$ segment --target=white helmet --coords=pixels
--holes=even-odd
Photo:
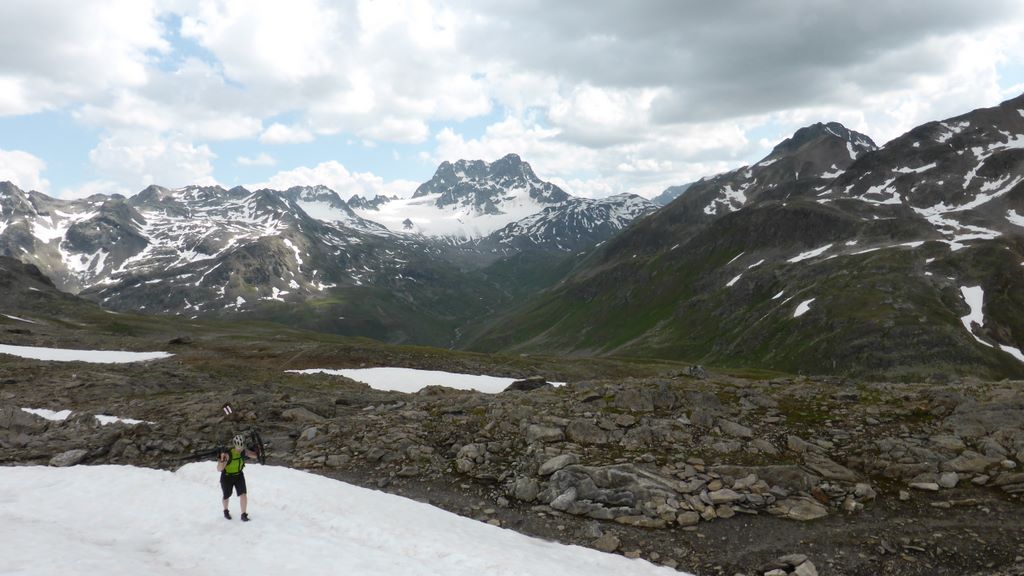
[[[244,447],[245,441],[244,437],[241,435],[237,435],[233,437],[232,442],[233,446],[238,449],[242,449]]]

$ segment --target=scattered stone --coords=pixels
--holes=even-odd
[[[722,489],[709,492],[708,496],[713,504],[723,504],[735,502],[744,498],[744,496],[728,488],[724,488]]]
[[[522,391],[527,392],[545,388],[552,388],[552,387],[543,376],[534,376],[522,380],[518,380],[513,382],[503,390],[504,392],[517,391]]]
[[[814,564],[809,561],[807,561],[797,566],[793,573],[794,576],[818,576],[818,573]]]
[[[514,484],[513,496],[518,500],[525,502],[532,502],[536,500],[540,490],[539,482],[536,479],[528,477],[519,477]]]
[[[939,486],[946,489],[950,489],[955,487],[959,481],[959,475],[955,472],[948,472],[941,474],[937,482]]]
[[[874,500],[877,496],[876,492],[869,484],[863,483],[856,483],[854,491],[854,495],[858,500],[869,501]]]
[[[610,532],[607,532],[595,540],[592,544],[594,548],[602,552],[611,553],[617,551],[621,545],[621,541],[618,536]]]
[[[530,444],[537,442],[550,443],[564,440],[565,436],[564,431],[560,428],[533,424],[528,427],[526,433],[526,441]]]
[[[938,491],[940,488],[939,484],[934,482],[913,482],[909,484],[910,489],[911,488],[924,491]]]
[[[700,521],[701,518],[699,513],[694,511],[686,511],[677,515],[676,520],[677,524],[684,527],[697,525]]]
[[[49,461],[49,466],[60,467],[67,467],[74,466],[82,462],[88,452],[86,449],[72,449],[54,456]]]
[[[753,437],[753,429],[732,421],[723,419],[719,419],[717,423],[722,432],[730,436],[749,439]]]
[[[826,479],[850,482],[856,482],[860,479],[856,473],[821,454],[814,452],[808,452],[804,454],[804,461],[806,466],[819,474]]]
[[[828,510],[818,502],[810,498],[804,497],[792,497],[777,501],[768,511],[774,515],[781,516],[800,521],[809,521],[827,516]]]
[[[559,511],[567,511],[576,500],[577,496],[577,490],[574,488],[569,488],[557,497],[550,503],[550,507]]]
[[[543,463],[538,470],[538,475],[543,476],[547,476],[570,465],[576,464],[579,462],[579,458],[574,454],[561,454],[563,455],[556,456]]]

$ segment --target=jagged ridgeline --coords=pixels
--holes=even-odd
[[[868,137],[832,122],[799,129],[758,163],[667,190],[664,209],[630,194],[595,201],[574,197],[538,176],[515,154],[498,160],[446,162],[408,198],[343,199],[326,187],[304,187],[281,191],[190,187],[174,191],[154,186],[132,197],[99,196],[68,202],[0,183],[0,253],[36,265],[61,290],[79,293],[109,309],[203,317],[245,316],[341,334],[490,351],[649,356],[728,366],[766,368],[796,372],[927,378],[966,374],[992,378],[1024,374],[1024,103],[1023,97],[941,122],[926,123],[879,148]]]
[[[469,161],[447,162],[409,198],[342,199],[327,187],[297,187],[285,191],[193,186],[174,191],[154,185],[131,197],[97,195],[81,200],[59,200],[34,191],[25,192],[8,183],[0,183],[0,253],[37,265],[62,290],[78,294],[113,310],[201,317],[217,316],[263,319],[340,334],[364,336],[390,341],[451,346],[461,327],[474,318],[485,317],[554,282],[568,269],[562,262],[576,252],[608,239],[638,217],[656,210],[653,204],[629,194],[596,201],[573,197],[551,183],[540,180],[519,156],[509,155],[495,162]]]
[[[653,356],[718,364],[806,372],[937,379],[954,373],[990,377],[1024,377],[1024,144],[1024,96],[993,107],[921,126],[879,148],[869,138],[832,122],[801,129],[760,162],[693,183],[681,196],[596,249],[564,281],[474,332],[471,347],[481,350]]]

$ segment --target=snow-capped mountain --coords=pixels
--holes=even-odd
[[[392,234],[381,226],[357,217],[336,194],[325,188],[297,188],[282,192],[263,190],[251,192],[243,188],[195,187],[173,190],[152,186],[132,198],[96,196],[76,201],[57,200],[35,192],[25,193],[8,183],[0,186],[0,252],[39,266],[65,291],[80,291],[112,308],[192,314],[248,309],[264,301],[295,302],[326,294],[335,287],[374,286],[400,290],[403,284],[414,282],[409,266],[437,252],[433,248]]]
[[[542,249],[569,252],[574,252],[587,249],[612,237],[637,219],[655,211],[658,207],[640,196],[629,194],[621,194],[601,199],[572,198],[505,226],[482,239],[477,245],[503,251],[513,250]]]
[[[494,162],[460,160],[454,163],[443,162],[429,181],[419,186],[412,197],[375,203],[368,201],[353,209],[362,217],[382,224],[392,231],[450,238],[458,242],[483,237],[509,224],[570,199],[568,194],[553,184],[540,180],[529,165],[517,155],[510,154]]]
[[[768,156],[752,166],[747,166],[697,182],[690,186],[685,195],[691,203],[698,197],[705,217],[713,217],[736,211],[751,203],[771,199],[784,199],[808,186],[835,179],[860,156],[877,148],[869,137],[847,129],[840,124],[833,122],[827,124],[819,123],[800,129],[791,137],[778,144]]]
[[[193,316],[244,312],[337,332],[369,335],[393,341],[415,341],[449,344],[449,331],[464,317],[502,304],[510,293],[477,269],[528,247],[559,252],[586,248],[617,233],[634,218],[654,208],[636,196],[595,201],[572,198],[553,185],[539,181],[527,165],[513,155],[493,163],[460,161],[441,165],[434,179],[420,187],[421,195],[405,200],[381,198],[357,203],[358,212],[327,187],[296,187],[284,191],[192,186],[175,190],[152,186],[131,197],[97,195],[83,200],[60,200],[0,183],[0,253],[39,266],[62,289],[97,301],[109,308]],[[434,237],[419,233],[414,225],[398,231],[360,215],[360,211],[387,223],[387,214],[402,206],[422,206],[428,221],[450,227],[454,234]],[[315,313],[274,308],[302,307],[312,301],[333,303]],[[508,227],[491,242],[481,242],[478,234],[500,224]],[[360,297],[340,296],[356,291]],[[517,225],[523,215],[532,219]]]
[[[926,378],[962,374],[1021,377],[1024,369],[1024,95],[995,106],[919,127],[877,149],[868,137],[831,122],[802,128],[759,163],[695,182],[685,194],[597,248],[559,284],[494,321],[473,346],[480,350],[530,351],[632,354],[795,371]]]

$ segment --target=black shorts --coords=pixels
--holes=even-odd
[[[227,474],[222,472],[220,480],[224,500],[230,498],[233,489],[239,497],[247,493],[244,473],[240,473],[232,475]]]

